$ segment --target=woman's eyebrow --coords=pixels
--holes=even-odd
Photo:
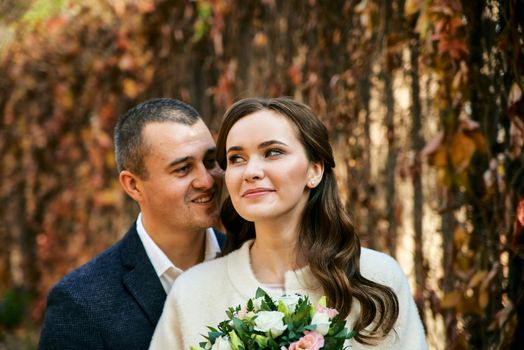
[[[284,146],[289,146],[285,143],[277,140],[269,140],[261,143],[256,147],[259,149],[263,149],[275,144],[283,145]],[[227,149],[226,153],[228,153],[232,151],[242,151],[244,147],[240,146],[231,146],[231,147]]]

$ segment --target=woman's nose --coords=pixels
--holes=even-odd
[[[263,166],[262,166],[261,162],[255,159],[250,159],[247,163],[244,173],[244,180],[249,182],[250,181],[259,180],[263,178],[264,176]]]

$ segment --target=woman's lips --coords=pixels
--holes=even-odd
[[[272,192],[274,192],[274,190],[269,188],[253,188],[255,189],[250,189],[243,192],[241,196],[245,198],[253,198],[262,196]]]

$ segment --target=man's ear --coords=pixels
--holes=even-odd
[[[323,176],[324,168],[324,164],[321,160],[317,162],[311,162],[309,166],[308,173],[308,178],[307,187],[311,188],[311,189],[316,187],[321,181]]]
[[[134,174],[127,170],[122,170],[119,175],[119,181],[122,187],[127,194],[133,199],[139,203],[142,199],[142,194],[140,190],[140,179]]]

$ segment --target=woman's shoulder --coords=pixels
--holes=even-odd
[[[243,245],[242,247],[224,256],[195,265],[180,275],[176,280],[174,286],[178,289],[178,293],[184,290],[190,292],[199,287],[207,287],[215,285],[220,285],[226,282],[232,266],[245,265],[242,260],[244,254],[245,256],[244,247]]]
[[[230,255],[226,255],[215,259],[206,261],[202,263],[196,265],[190,268],[180,275],[176,280],[176,284],[198,284],[202,282],[208,283],[212,280],[220,277],[219,275],[224,274],[227,264],[227,260]]]
[[[398,263],[393,257],[381,252],[367,248],[361,248],[360,267],[361,275],[375,282],[383,284],[393,288],[394,290],[398,290],[400,287],[406,280],[405,274]]]

